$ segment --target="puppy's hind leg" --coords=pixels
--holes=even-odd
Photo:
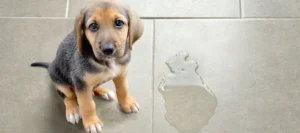
[[[71,86],[67,85],[56,84],[56,86],[59,92],[63,93],[65,95],[64,99],[64,103],[66,108],[66,117],[67,121],[73,124],[79,123],[79,121],[81,117],[80,115],[75,92],[73,91]]]
[[[95,95],[105,100],[110,100],[108,101],[115,100],[116,98],[115,93],[112,91],[106,88],[105,88],[98,86],[93,90],[93,91]]]

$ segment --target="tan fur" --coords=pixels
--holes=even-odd
[[[126,7],[129,14],[130,23],[129,26],[128,37],[129,43],[129,47],[132,51],[132,46],[141,36],[143,34],[144,28],[142,21],[140,20],[136,13],[127,7]]]
[[[126,67],[122,66],[114,66],[116,67],[112,67],[112,69],[107,68],[105,69],[101,68],[105,71],[100,72],[102,73],[95,74],[85,73],[84,77],[83,78],[86,84],[86,88],[81,92],[77,92],[76,94],[78,99],[78,103],[80,108],[80,111],[82,115],[83,123],[86,130],[88,130],[89,126],[93,124],[102,123],[98,116],[97,115],[95,110],[96,110],[95,104],[92,98],[92,93],[95,86],[99,84],[99,83],[113,78],[123,71],[124,71]],[[102,94],[102,92],[108,92],[108,90],[97,88],[99,89],[96,88],[95,92],[98,94]],[[101,67],[100,65],[97,67]]]
[[[82,37],[83,35],[82,26],[84,22],[84,13],[87,11],[84,9],[82,9],[78,15],[77,15],[75,20],[74,29],[75,35],[77,39],[78,51],[81,52],[82,52],[82,42],[83,38]]]
[[[94,87],[100,83],[108,80],[112,79],[121,73],[126,70],[127,66],[116,65],[112,60],[111,65],[112,68],[110,68],[104,67],[98,64],[95,63],[97,62],[94,62],[95,66],[102,67],[100,68],[104,70],[100,73],[94,74],[89,73],[85,73],[85,74],[83,78],[87,85],[87,86],[92,87]]]
[[[96,112],[96,105],[93,99],[92,92],[92,88],[87,88],[86,90],[78,92],[76,92],[77,98],[78,103],[80,108],[79,107],[82,118],[84,127],[85,127],[86,131],[90,130],[88,129],[90,125],[95,125],[99,123],[99,124],[103,125],[103,124],[99,118]]]
[[[107,2],[114,3],[119,6],[123,7],[128,13],[129,19],[130,22],[127,22],[125,18],[121,15],[119,11],[113,8],[108,8],[104,9],[102,8],[98,8],[93,12],[91,17],[89,19],[87,25],[84,25],[86,35],[92,46],[95,51],[99,50],[99,43],[100,45],[104,43],[106,42],[104,41],[111,41],[115,43],[117,50],[122,51],[124,51],[125,46],[124,45],[126,40],[128,39],[129,47],[130,50],[132,50],[132,46],[141,36],[143,34],[144,28],[142,21],[139,18],[136,13],[129,8],[123,5],[119,4],[118,5],[118,0],[95,0],[91,2],[88,5],[80,11],[80,13],[76,16],[75,25],[74,30],[75,28],[76,33],[78,46],[78,49],[81,53],[82,49],[82,41],[83,29],[82,31],[84,19],[84,14],[89,8],[94,6],[95,5],[100,2]],[[88,28],[92,21],[96,21],[100,26],[101,24],[101,29],[105,29],[105,33],[100,30],[95,33],[89,31]],[[118,30],[114,28],[112,28],[113,24],[113,23],[116,18],[118,18],[128,24],[121,29],[123,30]],[[107,40],[103,40],[101,39],[103,36],[112,37]],[[109,34],[109,36],[106,35]]]
[[[88,20],[86,25],[84,26],[88,28],[90,24],[96,22],[100,27],[98,31],[96,32],[92,32],[87,28],[86,28],[85,33],[87,38],[91,44],[95,53],[99,52],[102,44],[103,45],[109,43],[114,43],[118,54],[120,56],[124,54],[125,45],[128,32],[128,26],[124,25],[122,29],[119,29],[115,28],[114,23],[116,19],[121,20],[126,23],[128,23],[126,19],[125,19],[123,15],[121,15],[119,11],[113,8],[109,7],[110,8],[96,8],[89,19]]]
[[[103,88],[99,86],[94,89],[94,94],[97,96],[101,97],[106,94],[110,92],[110,90],[106,88]]]
[[[107,73],[102,73],[94,74],[86,73],[83,78],[86,83],[86,86],[88,86],[92,88],[102,81],[104,81],[106,78],[107,77],[111,76],[106,72]]]
[[[127,75],[127,71],[125,71],[117,77],[113,79],[114,85],[115,83],[116,92],[118,100],[119,103],[121,107],[125,110],[131,110],[134,106],[136,102],[132,97],[130,97],[128,89],[128,82]]]
[[[70,98],[71,97],[75,96],[75,95],[74,91],[73,91],[71,86],[65,85],[61,85],[57,84],[55,85],[57,89],[65,95],[65,96]]]
[[[62,85],[56,84],[56,88],[66,96],[64,99],[64,102],[66,110],[66,116],[67,118],[70,114],[74,114],[78,113],[78,107],[77,102],[76,95],[74,91],[71,86],[66,85]]]
[[[76,114],[78,110],[77,100],[75,96],[75,95],[72,97],[67,97],[64,99],[64,103],[66,108],[66,114],[67,116],[71,114]]]

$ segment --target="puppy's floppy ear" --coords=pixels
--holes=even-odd
[[[129,49],[132,50],[132,46],[142,35],[144,30],[144,26],[142,21],[141,20],[137,15],[136,12],[135,12],[128,7],[126,7],[127,15],[128,13],[129,22],[128,27],[129,25],[128,30],[129,28],[128,33],[128,37]]]
[[[83,42],[84,30],[83,32],[84,28],[83,30],[84,25],[82,24],[84,24],[85,10],[86,9],[82,9],[78,15],[76,17],[74,27],[74,32],[77,39],[78,51],[81,52],[82,52]]]

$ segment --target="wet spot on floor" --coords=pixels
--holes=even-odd
[[[186,52],[182,52],[173,57],[166,62],[171,72],[164,76],[160,85],[159,90],[163,97],[165,101],[166,112],[165,117],[171,126],[175,127],[179,132],[184,133],[196,133],[200,132],[203,126],[205,126],[213,115],[217,106],[217,99],[213,93],[203,81],[199,75],[197,74],[198,64],[195,60],[187,60],[189,54]]]

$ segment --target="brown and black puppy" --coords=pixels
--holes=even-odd
[[[74,124],[78,122],[80,118],[82,118],[84,127],[87,132],[97,133],[101,131],[103,125],[96,112],[95,103],[93,99],[93,94],[95,94],[106,99],[111,99],[113,96],[109,90],[104,88],[99,87],[99,85],[109,80],[113,80],[116,88],[117,99],[122,110],[128,113],[138,112],[139,107],[136,101],[129,94],[128,90],[127,71],[127,67],[130,60],[132,45],[140,38],[143,33],[143,25],[137,14],[116,0],[95,0],[91,2],[77,15],[75,23],[74,31],[67,35],[58,48],[55,59],[50,63],[37,62],[30,65],[33,66],[40,66],[48,68],[49,74],[59,93],[63,95],[66,108],[66,116],[68,121]]]

